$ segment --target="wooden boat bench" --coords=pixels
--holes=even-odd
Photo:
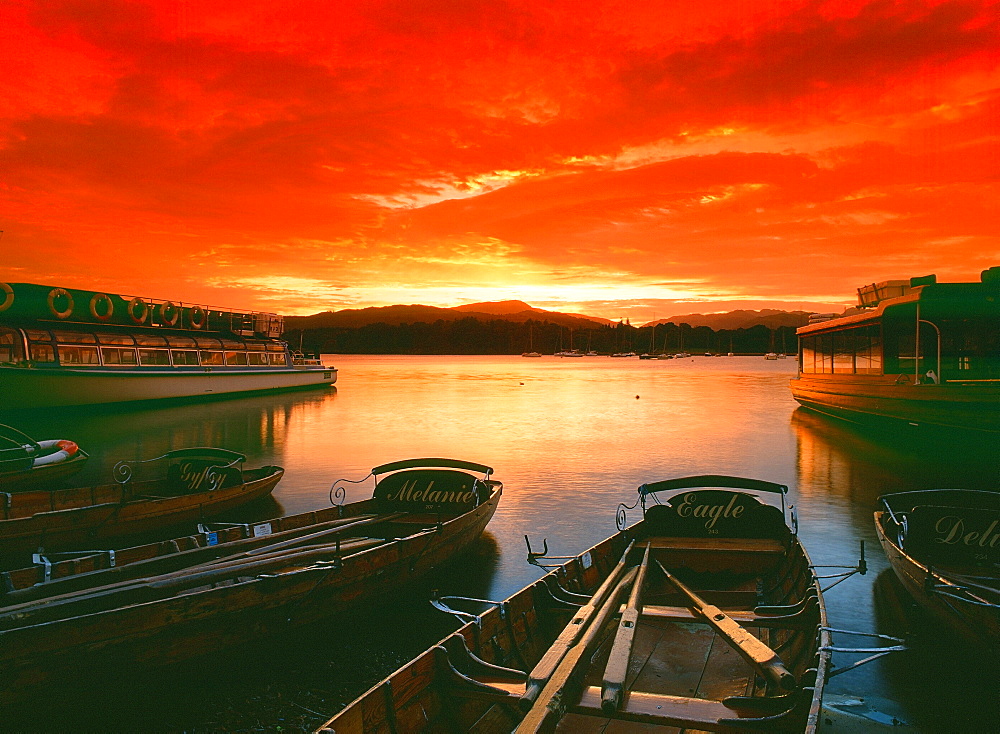
[[[683,551],[695,551],[707,553],[733,553],[782,556],[786,550],[785,544],[777,540],[766,538],[716,538],[678,537],[659,537],[650,540],[652,550]]]

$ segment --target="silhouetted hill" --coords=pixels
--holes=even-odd
[[[675,316],[665,319],[661,319],[646,325],[671,323],[678,324],[685,323],[693,327],[706,326],[715,330],[749,328],[760,325],[773,329],[781,327],[797,327],[805,325],[811,312],[799,311],[786,311],[770,309],[756,310],[737,310],[725,313],[715,313],[703,314],[699,313]]]
[[[286,330],[344,328],[357,328],[378,323],[393,325],[423,323],[432,324],[438,321],[448,322],[471,318],[486,322],[498,319],[520,323],[530,320],[545,321],[567,327],[584,329],[607,325],[613,323],[605,319],[538,309],[520,301],[505,301],[463,305],[458,307],[446,308],[422,305],[397,305],[356,309],[345,309],[333,312],[324,312],[308,316],[289,316],[285,318]]]

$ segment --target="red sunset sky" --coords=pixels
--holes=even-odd
[[[0,49],[0,279],[299,314],[390,303],[445,305],[518,298],[540,307],[643,320],[681,313],[763,307],[819,309],[850,302],[857,285],[936,272],[940,279],[977,280],[980,269],[1000,263],[1000,9],[995,2],[703,2],[430,0],[306,2],[120,2],[116,0],[7,0],[0,5],[4,40]]]

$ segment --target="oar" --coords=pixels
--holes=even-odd
[[[529,680],[524,693],[521,697],[520,704],[523,709],[528,709],[537,698],[567,652],[581,636],[591,619],[601,607],[609,592],[625,572],[627,558],[635,543],[634,539],[629,544],[618,563],[586,604],[580,608],[529,674]]]
[[[662,564],[656,561],[657,565],[665,575],[691,602],[688,606],[704,617],[708,624],[752,666],[765,677],[781,688],[787,690],[795,689],[796,681],[794,675],[786,668],[777,653],[717,607],[706,602],[669,572]]]
[[[619,598],[632,586],[637,574],[637,568],[632,568],[620,580],[595,615],[592,622],[576,644],[567,652],[527,713],[516,729],[514,734],[534,734],[549,729],[553,718],[559,719],[566,708],[566,700],[571,693],[570,689],[585,674],[587,666],[606,625],[619,608]]]
[[[605,671],[602,686],[602,709],[610,715],[620,708],[623,696],[624,686],[639,618],[643,587],[648,567],[650,552],[650,543],[647,543],[643,558],[629,596],[628,604],[622,615]]]

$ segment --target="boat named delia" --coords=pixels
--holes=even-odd
[[[983,271],[979,283],[938,283],[935,275],[871,284],[858,290],[859,306],[840,315],[813,315],[808,325],[799,328],[799,373],[791,382],[792,396],[803,406],[848,420],[878,419],[913,424],[998,432],[1000,427],[1000,266]]]
[[[281,339],[284,318],[275,314],[221,309],[195,304],[29,284],[0,283],[0,410],[113,403],[170,398],[186,398],[335,384],[338,370],[315,359],[293,354]]]

